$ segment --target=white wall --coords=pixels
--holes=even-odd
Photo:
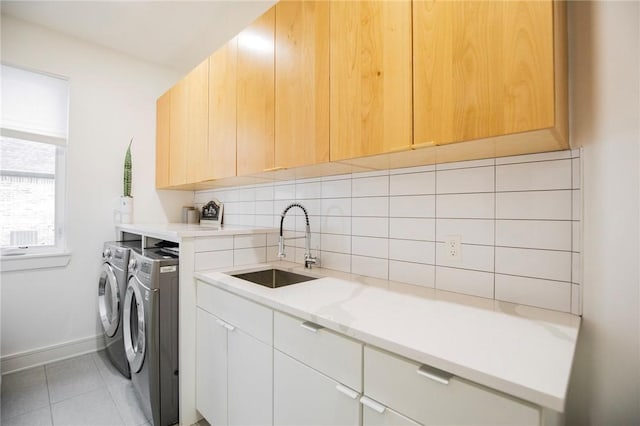
[[[71,84],[70,111],[70,129],[67,153],[67,199],[65,223],[68,249],[73,253],[70,264],[66,268],[2,273],[2,357],[9,355],[94,336],[100,334],[97,319],[97,281],[102,243],[115,237],[113,211],[115,201],[122,191],[122,167],[127,144],[132,136],[134,216],[137,223],[179,221],[181,205],[192,203],[193,192],[155,191],[155,99],[180,78],[175,71],[162,68],[2,15],[2,62],[69,77]]]
[[[583,320],[568,401],[568,423],[576,425],[640,425],[640,320],[639,227],[640,211],[639,207],[640,75],[639,63],[640,49],[640,8],[637,2],[569,2],[572,94],[572,140],[584,146],[584,285]]]

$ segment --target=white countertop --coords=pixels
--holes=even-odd
[[[580,323],[580,317],[559,312],[375,279],[318,268],[310,272],[324,277],[319,279],[276,289],[267,288],[226,275],[224,272],[262,269],[267,265],[253,265],[196,273],[196,278],[277,310],[311,321],[354,338],[489,387],[560,412],[564,411],[566,395]],[[301,265],[284,262],[271,262],[273,266],[308,274]]]
[[[205,237],[229,235],[252,234],[259,233],[278,232],[277,228],[270,227],[266,228],[261,228],[253,226],[227,225],[223,225],[220,227],[204,226],[197,224],[173,223],[166,223],[164,224],[120,224],[116,228],[121,231],[138,234],[174,242],[179,242],[181,238],[198,237]]]

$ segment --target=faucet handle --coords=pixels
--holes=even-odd
[[[311,265],[319,263],[317,257],[314,257],[309,254],[306,254],[305,257],[305,268],[310,269],[311,269]]]

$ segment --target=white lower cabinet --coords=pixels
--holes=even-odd
[[[359,393],[339,383],[275,349],[274,354],[274,425],[285,426],[313,425],[322,426],[330,425],[343,426],[358,426],[360,422]]]
[[[363,426],[421,426],[420,424],[400,414],[389,408],[375,402],[364,396],[361,400],[363,407]]]
[[[447,373],[371,347],[364,347],[364,394],[372,400],[391,408],[424,425],[540,425],[540,408],[526,402],[462,379]]]
[[[227,362],[228,358],[227,343],[227,329],[220,324],[219,319],[198,307],[197,312],[196,368],[197,375],[196,382],[196,407],[212,426],[228,425],[227,406]]]

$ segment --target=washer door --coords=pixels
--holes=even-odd
[[[123,323],[124,321],[124,344],[126,356],[130,365],[132,374],[139,372],[143,364],[146,351],[144,308],[142,294],[134,276],[129,279],[125,297]]]
[[[117,330],[119,324],[120,312],[120,297],[118,283],[112,268],[109,264],[104,263],[102,269],[99,280],[98,293],[99,314],[105,334],[109,337],[113,337]]]

